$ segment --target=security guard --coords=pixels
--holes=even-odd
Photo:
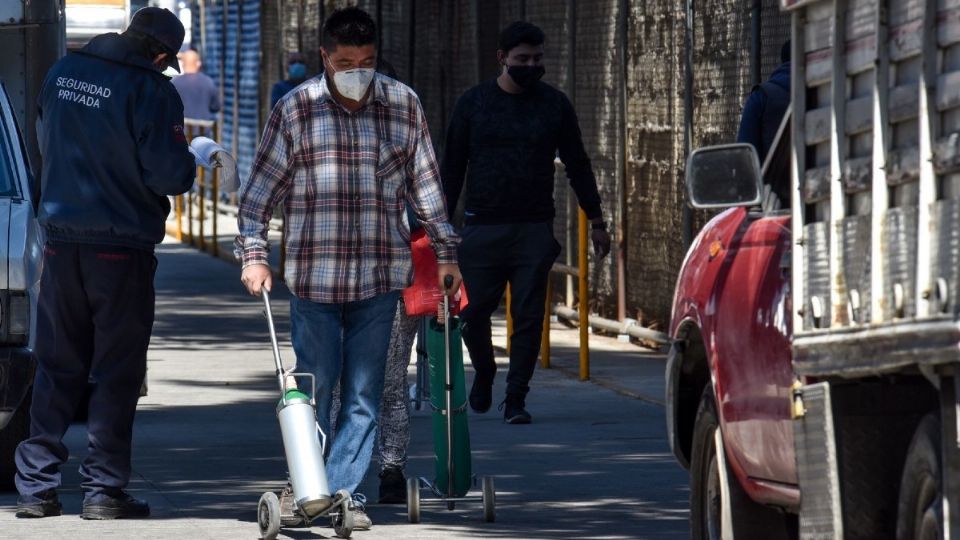
[[[89,452],[80,467],[84,495],[82,519],[147,518],[150,506],[124,492],[130,478],[132,428],[139,391],[146,371],[146,355],[154,317],[154,245],[162,240],[169,207],[168,196],[185,192],[192,185],[196,167],[183,132],[183,107],[175,88],[160,72],[168,66],[178,69],[176,54],[182,43],[185,28],[169,10],[149,7],[137,11],[125,33],[95,36],[85,48],[58,61],[49,72],[39,97],[41,151],[44,158],[41,178],[38,219],[46,234],[36,330],[38,367],[33,392],[30,437],[19,446],[16,454],[18,499],[17,516],[21,518],[54,516],[62,513],[55,489],[60,485],[59,467],[69,457],[62,438],[92,383],[88,406]]]

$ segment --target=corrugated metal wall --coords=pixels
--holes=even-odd
[[[193,9],[194,17],[203,22],[203,31],[193,44],[202,54],[204,72],[211,77],[222,90],[221,98],[222,108],[219,130],[221,143],[235,154],[240,175],[246,178],[252,165],[253,152],[259,140],[261,107],[261,77],[260,68],[261,46],[261,21],[260,2],[256,0],[205,0],[201,3],[195,3]]]
[[[259,92],[261,116],[265,116],[270,84],[281,77],[286,52],[299,50],[308,56],[308,69],[319,70],[320,29],[326,13],[347,5],[359,5],[381,22],[381,54],[396,68],[399,78],[412,86],[421,98],[438,152],[442,151],[448,115],[460,93],[497,73],[496,42],[499,30],[513,20],[526,19],[542,27],[547,35],[545,80],[566,92],[576,106],[587,149],[592,159],[615,242],[623,242],[624,314],[661,328],[668,319],[676,275],[685,254],[683,242],[685,97],[692,96],[692,147],[735,140],[741,106],[750,90],[751,3],[740,0],[693,0],[693,88],[685,84],[685,32],[687,25],[687,3],[673,0],[300,0],[266,1],[258,12],[264,31],[256,34],[263,60],[259,67],[260,85],[245,85],[249,57],[241,57],[241,96]],[[777,10],[777,0],[754,0],[761,3],[762,43],[761,71],[764,79],[778,65],[780,45],[789,37],[788,18]],[[565,248],[560,260],[575,264],[575,201],[561,166],[556,181],[557,217],[554,230]],[[618,261],[615,255],[592,267],[593,306],[607,317],[617,316]],[[242,164],[254,150],[256,141],[241,130],[239,155]],[[232,107],[230,89],[234,64],[226,63],[226,110]],[[695,212],[692,222],[697,229],[710,216]],[[218,43],[209,43],[208,55],[219,55]],[[218,23],[207,21],[207,33],[218,31]],[[236,20],[235,8],[228,10],[228,26]],[[248,7],[258,2],[243,1],[245,29]],[[228,30],[228,50],[236,42]],[[254,39],[244,30],[244,44]],[[241,112],[249,105],[241,98]]]

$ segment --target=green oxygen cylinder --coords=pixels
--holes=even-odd
[[[470,443],[467,418],[467,401],[464,371],[460,322],[458,318],[450,318],[449,343],[451,374],[452,410],[450,425],[453,452],[452,456],[453,492],[449,493],[450,464],[448,464],[448,424],[446,415],[445,376],[446,365],[443,326],[435,320],[429,321],[426,339],[430,382],[434,444],[436,460],[435,465],[435,487],[449,497],[462,497],[470,490],[472,476]]]

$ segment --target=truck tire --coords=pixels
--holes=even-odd
[[[718,460],[715,438],[718,428],[715,400],[711,386],[707,385],[702,395],[696,418],[692,443],[690,475],[691,538],[695,540],[776,539],[790,539],[796,537],[796,517],[756,503],[750,499],[740,485],[726,461]],[[725,505],[729,505],[729,517],[731,522],[727,526],[733,538],[724,537],[723,517]],[[726,469],[727,486],[722,485],[724,476],[720,474],[721,463]],[[722,496],[725,490],[729,495],[728,500]]]
[[[929,413],[921,421],[915,432],[905,460],[899,493],[898,510],[896,540],[922,540],[943,538],[943,517],[942,513],[940,421],[937,413]]]
[[[0,493],[15,490],[14,480],[16,469],[14,455],[18,444],[29,436],[30,426],[30,405],[32,398],[32,391],[26,395],[8,424],[0,433]]]

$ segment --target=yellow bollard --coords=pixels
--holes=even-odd
[[[213,195],[212,214],[212,253],[215,257],[219,256],[218,222],[219,180],[219,174],[216,168],[212,173],[213,177],[212,182]]]
[[[190,245],[194,245],[195,241],[193,231],[193,210],[194,198],[192,188],[187,193],[187,210],[186,214],[187,222],[187,240]]]
[[[551,302],[551,277],[548,273],[546,288],[545,307],[541,345],[541,359],[540,363],[542,368],[550,368],[550,340]]]
[[[588,256],[587,252],[588,236],[587,219],[585,213],[581,208],[579,212],[578,229],[578,256],[579,278],[579,311],[580,335],[579,374],[580,380],[585,381],[589,379],[590,375],[589,350],[589,338],[588,334],[589,320],[588,275]]]
[[[198,191],[199,195],[198,218],[198,232],[199,236],[198,241],[199,249],[204,252],[206,248],[205,231],[205,190],[206,168],[200,167],[198,178]]]
[[[176,239],[181,242],[183,241],[183,232],[182,228],[183,212],[183,202],[184,200],[183,195],[177,195],[174,200],[175,200],[176,231]]]

